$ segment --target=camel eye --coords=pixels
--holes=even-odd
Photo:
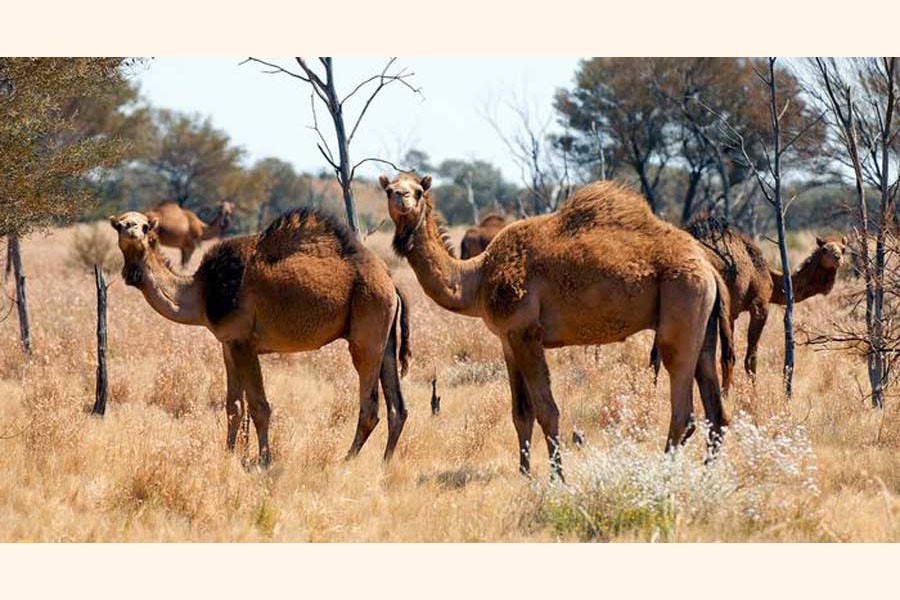
[[[149,230],[149,224],[144,223],[142,227],[142,230],[144,234],[147,234]]]
[[[416,200],[420,200],[422,198],[423,192],[420,190],[416,190],[415,194],[415,198]]]

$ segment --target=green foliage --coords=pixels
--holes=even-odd
[[[125,68],[132,63],[119,58],[0,58],[0,235],[23,235],[32,230],[75,217],[93,203],[93,185],[102,169],[114,166],[124,155],[123,135],[129,120],[120,109],[134,98],[125,80]]]
[[[470,160],[449,159],[441,162],[434,170],[443,182],[434,189],[438,199],[439,209],[451,225],[468,223],[472,222],[472,208],[468,201],[468,184],[471,183],[474,201],[481,215],[499,209],[515,214],[520,190],[515,186],[505,181],[499,169],[491,163],[479,160]]]

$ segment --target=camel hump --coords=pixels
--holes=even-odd
[[[214,325],[219,324],[239,308],[241,291],[247,260],[247,249],[242,247],[240,238],[219,243],[210,250],[204,257],[198,269],[196,276],[204,282],[204,293],[206,313],[210,323]]]
[[[506,224],[506,218],[502,215],[496,213],[492,213],[482,218],[479,224],[480,227],[495,226],[501,226]]]
[[[575,192],[562,206],[559,211],[562,233],[573,234],[582,230],[600,227],[637,231],[644,230],[654,234],[664,223],[655,217],[645,199],[638,193],[614,181],[599,181],[586,186]]]
[[[287,212],[275,219],[268,228],[259,235],[256,246],[258,256],[270,263],[278,261],[299,252],[321,255],[335,255],[346,257],[357,253],[362,246],[345,225],[332,216],[311,207],[301,207]]]

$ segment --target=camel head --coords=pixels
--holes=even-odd
[[[109,216],[110,224],[118,232],[118,245],[125,259],[123,270],[123,277],[128,285],[138,285],[141,277],[140,261],[157,243],[156,231],[159,223],[155,217],[149,218],[142,213],[131,211],[118,216]]]
[[[830,236],[825,238],[816,237],[817,248],[816,253],[820,254],[820,265],[826,269],[832,270],[836,270],[841,266],[844,256],[847,251],[847,240],[846,236],[840,237]]]
[[[379,181],[386,194],[388,201],[389,215],[395,224],[394,249],[399,254],[404,255],[411,249],[413,236],[415,232],[425,220],[429,195],[432,179],[430,175],[420,178],[414,174],[401,172],[392,182],[384,173],[379,177]]]
[[[224,232],[230,227],[234,210],[234,203],[227,201],[221,201],[218,207],[218,210],[214,221],[219,223],[222,232]]]

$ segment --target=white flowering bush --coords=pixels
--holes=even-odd
[[[656,540],[676,539],[679,524],[735,517],[749,528],[767,526],[782,520],[801,517],[809,501],[817,496],[815,456],[805,429],[779,416],[761,425],[754,425],[746,414],[739,412],[729,429],[724,446],[713,460],[704,461],[704,446],[695,441],[676,453],[667,455],[636,441],[647,436],[633,436],[633,427],[618,427],[607,431],[608,447],[587,450],[583,456],[570,460],[566,483],[535,487],[539,498],[537,519],[562,536],[573,534],[582,539],[608,540],[626,534]],[[707,433],[700,428],[698,437]]]

